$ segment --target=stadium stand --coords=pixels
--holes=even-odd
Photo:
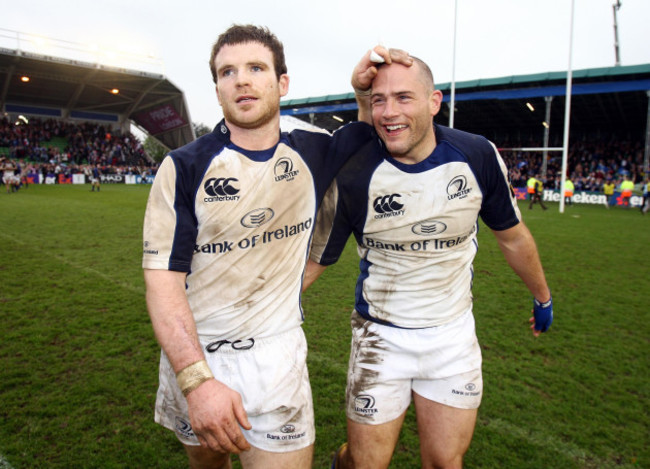
[[[0,111],[12,121],[21,116],[61,120],[68,122],[89,122],[100,123],[114,131],[128,132],[134,123],[170,150],[194,140],[194,132],[183,92],[162,75],[142,71],[130,70],[18,50],[0,48]]]
[[[626,173],[639,186],[647,172],[650,132],[650,105],[648,97],[650,90],[650,64],[573,71],[570,134],[568,158],[568,175],[575,182],[576,190],[601,192],[603,181],[610,180],[618,183]],[[546,175],[543,170],[543,151],[524,151],[525,148],[560,147],[563,143],[566,84],[566,72],[551,72],[539,74],[514,76],[459,82],[455,84],[454,127],[486,136],[498,146],[509,169],[514,187],[524,187],[529,174],[541,174],[546,188],[559,189],[561,168],[561,152],[548,153]],[[356,118],[357,108],[353,92],[334,95],[282,101],[281,111],[284,116],[293,116],[331,131]],[[441,125],[449,125],[451,83],[438,83],[436,87],[443,92],[443,108],[434,120]]]
[[[132,122],[168,148],[173,149],[195,139],[183,93],[161,75],[0,48],[0,112],[0,154],[37,167],[45,173],[83,171],[84,165],[101,164],[107,174],[155,172],[139,140],[129,132]],[[573,71],[569,174],[578,189],[599,191],[604,180],[616,180],[627,173],[637,185],[642,182],[648,156],[650,64]],[[566,72],[552,72],[542,74],[486,79],[455,83],[455,127],[484,135],[497,144],[507,164],[515,186],[524,185],[529,173],[542,174],[542,152],[516,150],[525,147],[558,147],[563,140],[564,102]],[[281,118],[330,130],[356,118],[356,105],[353,93],[282,101]],[[556,187],[561,169],[560,153],[549,153],[544,181],[547,188]],[[448,126],[451,83],[441,83],[436,86],[443,91],[445,106],[435,120]],[[27,87],[22,77],[36,77]]]

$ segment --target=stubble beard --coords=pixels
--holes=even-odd
[[[279,112],[279,102],[275,105],[266,103],[264,105],[264,109],[255,117],[248,119],[238,117],[239,112],[233,111],[228,107],[222,107],[222,111],[226,122],[243,129],[256,129],[267,125],[275,119]]]

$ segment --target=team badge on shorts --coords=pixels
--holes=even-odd
[[[355,397],[354,402],[354,411],[361,414],[368,415],[374,414],[378,413],[378,409],[375,408],[375,400],[373,396],[366,394],[362,394]]]
[[[180,435],[186,438],[194,438],[195,436],[192,429],[191,424],[182,418],[177,416],[175,419],[175,431]]]

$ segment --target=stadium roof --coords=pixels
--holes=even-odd
[[[513,139],[542,139],[546,117],[546,97],[551,97],[549,126],[556,141],[563,134],[567,72],[563,71],[465,81],[455,83],[455,100],[454,127],[472,132],[480,133],[496,140],[506,136]],[[648,92],[650,88],[650,64],[579,70],[572,72],[571,110],[570,129],[583,135],[596,132],[642,138],[645,133],[648,110]],[[294,116],[324,128],[332,130],[356,118],[357,108],[353,93],[342,94],[282,101],[281,114]],[[446,104],[435,121],[446,126],[449,122],[451,83],[436,84],[443,93]]]
[[[124,127],[132,121],[171,150],[195,139],[193,128],[183,92],[162,75],[113,67],[16,50],[0,48],[0,108],[1,112],[55,118],[70,118],[109,123],[113,126]],[[23,77],[28,77],[29,81],[23,81]]]

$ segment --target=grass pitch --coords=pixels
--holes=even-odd
[[[103,185],[100,193],[91,193],[87,186],[33,186],[13,194],[0,193],[0,468],[186,468],[186,457],[173,435],[152,422],[159,352],[146,311],[141,267],[141,227],[149,186]],[[532,299],[523,285],[507,266],[490,231],[481,225],[475,270],[474,291],[477,332],[483,349],[485,391],[474,438],[465,460],[466,468],[650,468],[650,407],[648,295],[650,291],[650,217],[640,215],[639,210],[570,205],[562,215],[552,203],[547,212],[521,205],[524,220],[535,236],[555,302],[555,321],[550,331],[536,340],[527,328]],[[345,438],[344,392],[349,344],[349,321],[358,261],[354,245],[349,244],[345,255],[303,297],[309,346],[309,364],[315,404],[317,433],[314,468],[328,468],[331,454]],[[415,419],[410,410],[390,468],[420,468]]]

